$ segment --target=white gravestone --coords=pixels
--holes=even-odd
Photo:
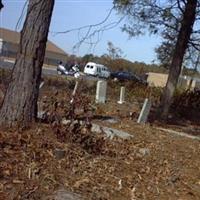
[[[72,97],[70,101],[71,105],[74,101],[74,99],[77,91],[78,85],[79,82],[77,80],[76,83],[74,87],[73,94],[72,92]]]
[[[123,104],[125,101],[125,87],[121,87],[120,92],[120,101],[119,99],[118,104]]]
[[[146,123],[146,122],[148,118],[149,113],[151,108],[151,101],[150,100],[146,98],[144,102],[143,106],[138,119],[137,122],[138,123]]]
[[[106,81],[101,81],[103,80],[97,82],[96,95],[96,103],[105,103],[106,101],[106,97],[107,83]]]
[[[40,84],[39,88],[40,90],[43,86],[44,85],[44,81],[43,80]]]

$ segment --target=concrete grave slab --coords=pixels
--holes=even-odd
[[[101,133],[105,133],[107,137],[109,137],[111,139],[114,137],[118,137],[124,139],[129,139],[135,136],[129,134],[129,133],[119,130],[103,126],[100,126],[96,124],[92,124],[92,128],[91,130],[92,132]]]

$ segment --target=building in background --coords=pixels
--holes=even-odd
[[[0,28],[0,56],[6,58],[6,59],[15,60],[19,46],[20,37],[20,33],[15,31],[9,30],[4,28]],[[45,57],[44,61],[44,65],[57,66],[59,62],[59,61],[66,62],[67,62],[68,54],[56,45],[50,41],[47,42]]]
[[[149,86],[152,87],[165,87],[166,83],[167,83],[168,75],[168,74],[159,73],[149,72],[147,73],[146,74],[147,79],[146,77],[146,79],[148,83]]]
[[[147,73],[146,74],[146,78],[147,82],[150,87],[165,87],[167,82],[168,76],[168,74],[157,73],[149,72]],[[178,82],[177,87],[182,90],[185,90],[190,89],[188,90],[200,89],[200,79],[196,78],[193,78],[189,76],[180,76]]]

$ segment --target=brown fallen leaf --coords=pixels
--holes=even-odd
[[[79,188],[82,184],[89,183],[90,182],[89,178],[86,178],[79,180],[75,182],[74,186],[75,188]]]

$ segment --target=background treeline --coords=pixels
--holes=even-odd
[[[136,74],[141,75],[148,72],[163,73],[168,73],[168,70],[164,65],[160,64],[147,64],[143,62],[139,62],[137,61],[133,62],[124,58],[111,58],[109,55],[105,54],[101,56],[97,56],[92,54],[87,54],[82,57],[78,57],[74,55],[69,56],[67,60],[69,61],[67,62],[77,62],[80,66],[80,67],[82,71],[84,67],[87,62],[94,62],[105,65],[112,71],[118,71],[122,70],[126,71],[130,71]],[[185,75],[187,75],[195,77],[200,77],[200,76],[199,72],[191,68],[188,68],[185,66],[184,65],[182,74]]]

